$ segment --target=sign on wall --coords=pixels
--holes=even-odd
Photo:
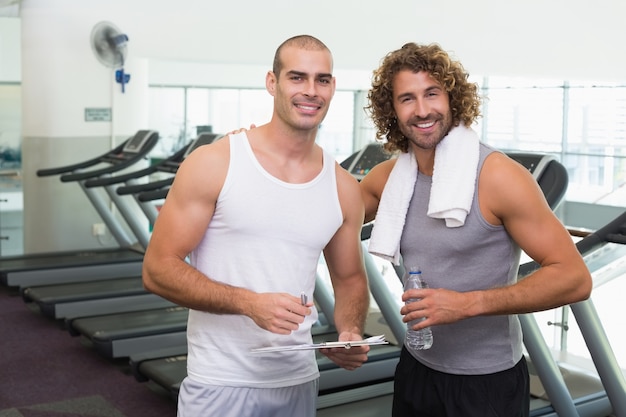
[[[111,108],[85,108],[84,117],[86,122],[111,121]]]

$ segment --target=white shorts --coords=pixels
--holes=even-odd
[[[183,381],[180,388],[178,399],[178,417],[296,417],[315,417],[319,382],[318,379],[300,385],[278,388],[262,388],[228,387],[201,384],[186,377]]]

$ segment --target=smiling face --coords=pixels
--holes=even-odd
[[[431,77],[428,72],[422,71],[415,73],[409,70],[402,70],[395,75],[393,82],[393,104],[397,119],[399,129],[412,145],[422,149],[434,149],[439,142],[447,135],[452,126],[452,115],[450,109],[449,98],[447,93],[440,84]]]
[[[332,74],[332,58],[329,51],[318,49],[312,50],[290,46],[283,49],[280,56],[282,67],[279,75],[269,71],[266,80],[266,87],[274,99],[274,117],[292,129],[305,131],[317,129],[326,115],[335,90],[335,80]]]

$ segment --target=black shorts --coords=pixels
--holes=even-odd
[[[528,370],[526,361],[523,357],[513,368],[496,373],[481,375],[458,375],[445,373],[433,370],[423,365],[412,357],[404,346],[395,374],[392,417],[528,417],[530,400]]]

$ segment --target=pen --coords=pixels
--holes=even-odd
[[[303,292],[301,294],[301,303],[304,307],[307,303],[307,299],[308,299],[307,295]]]

